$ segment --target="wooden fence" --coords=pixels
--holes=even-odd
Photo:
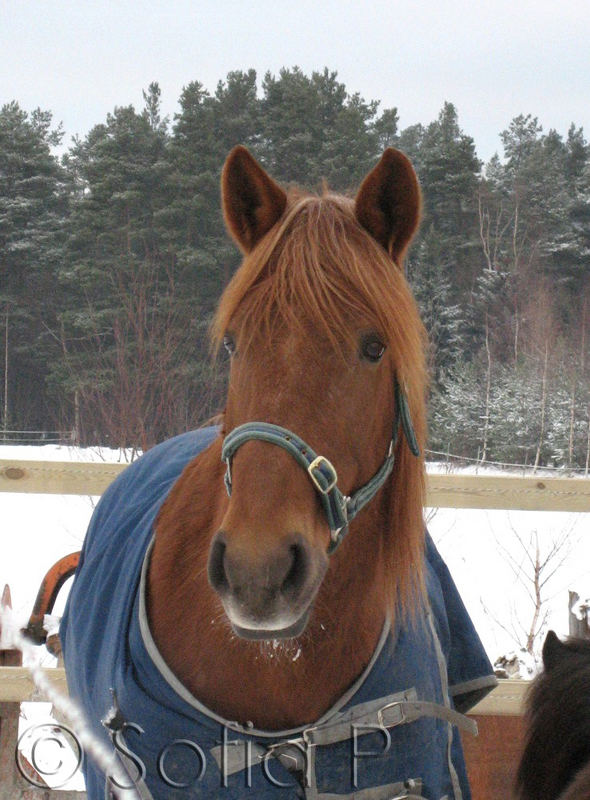
[[[478,509],[532,510],[586,512],[590,511],[590,479],[545,477],[525,477],[449,474],[429,474],[427,480],[427,505],[431,507]],[[0,459],[0,492],[88,495],[100,495],[112,481],[127,465],[96,462],[71,462],[21,461]]]
[[[443,508],[590,512],[590,478],[525,477],[449,474],[429,474],[427,480],[427,506]],[[502,680],[497,688],[472,710],[480,729],[480,737],[464,741],[474,800],[495,800],[499,797],[509,797],[514,768],[521,745],[523,733],[521,718],[527,682],[515,680]],[[0,492],[81,495],[100,495],[118,474],[125,468],[126,464],[0,460]],[[27,670],[17,666],[2,666],[0,660],[0,708],[28,700],[39,699]],[[51,680],[66,692],[66,683],[64,669],[45,670]],[[51,792],[51,800],[61,794]]]

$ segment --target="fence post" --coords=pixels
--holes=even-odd
[[[34,787],[22,776],[16,764],[16,753],[20,713],[20,702],[0,701],[0,800],[85,800],[87,793],[70,790],[53,790],[49,788],[38,788],[38,782],[42,780],[31,765],[23,758],[21,765],[35,780]],[[0,666],[22,667],[22,653],[17,649],[0,649]],[[12,608],[10,589],[6,584],[0,600],[0,611],[4,608]],[[0,642],[2,637],[2,618],[0,614]]]
[[[0,800],[21,800],[24,783],[17,769],[15,759],[15,750],[18,739],[18,729],[20,713],[20,702],[0,702]],[[22,657],[21,652],[13,649],[0,649],[0,666],[22,666]],[[12,608],[9,585],[5,585],[0,604],[0,608]],[[0,638],[2,633],[2,621],[0,617]]]
[[[569,635],[582,638],[590,639],[590,620],[589,615],[590,607],[586,606],[581,608],[584,612],[584,616],[581,620],[578,614],[572,612],[572,608],[580,600],[579,595],[575,592],[569,590],[569,601],[568,605],[569,613]]]

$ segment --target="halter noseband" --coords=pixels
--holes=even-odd
[[[337,486],[338,477],[335,468],[327,458],[318,454],[294,433],[283,427],[263,422],[246,423],[232,430],[224,439],[221,456],[226,465],[225,484],[227,491],[231,497],[232,485],[231,466],[233,457],[241,445],[250,440],[258,440],[279,446],[287,451],[307,473],[320,497],[330,529],[331,537],[328,553],[333,553],[347,533],[349,523],[376,494],[392,471],[395,460],[395,450],[401,426],[410,450],[414,456],[420,455],[406,396],[395,379],[395,399],[396,411],[391,442],[385,460],[371,479],[350,496],[345,496]]]

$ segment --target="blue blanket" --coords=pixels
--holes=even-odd
[[[182,686],[163,661],[151,636],[144,605],[144,583],[156,515],[183,468],[217,437],[217,430],[210,428],[184,434],[155,447],[127,469],[105,492],[93,515],[61,625],[60,632],[71,695],[81,704],[95,733],[116,748],[143,798],[174,800],[190,798],[284,798],[380,800],[415,798],[468,800],[470,794],[456,725],[470,725],[457,711],[465,711],[496,684],[490,664],[444,563],[427,534],[425,556],[429,608],[412,628],[385,629],[369,666],[341,700],[311,728],[269,733],[227,722],[205,707]],[[83,762],[89,800],[103,800],[110,784],[89,760]]]

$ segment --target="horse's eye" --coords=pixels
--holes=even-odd
[[[234,354],[235,350],[235,341],[233,337],[229,334],[225,334],[223,338],[223,345],[225,349],[230,356]]]
[[[371,362],[376,363],[382,358],[386,348],[385,344],[375,335],[371,335],[364,339],[361,344],[361,351],[362,357]]]

